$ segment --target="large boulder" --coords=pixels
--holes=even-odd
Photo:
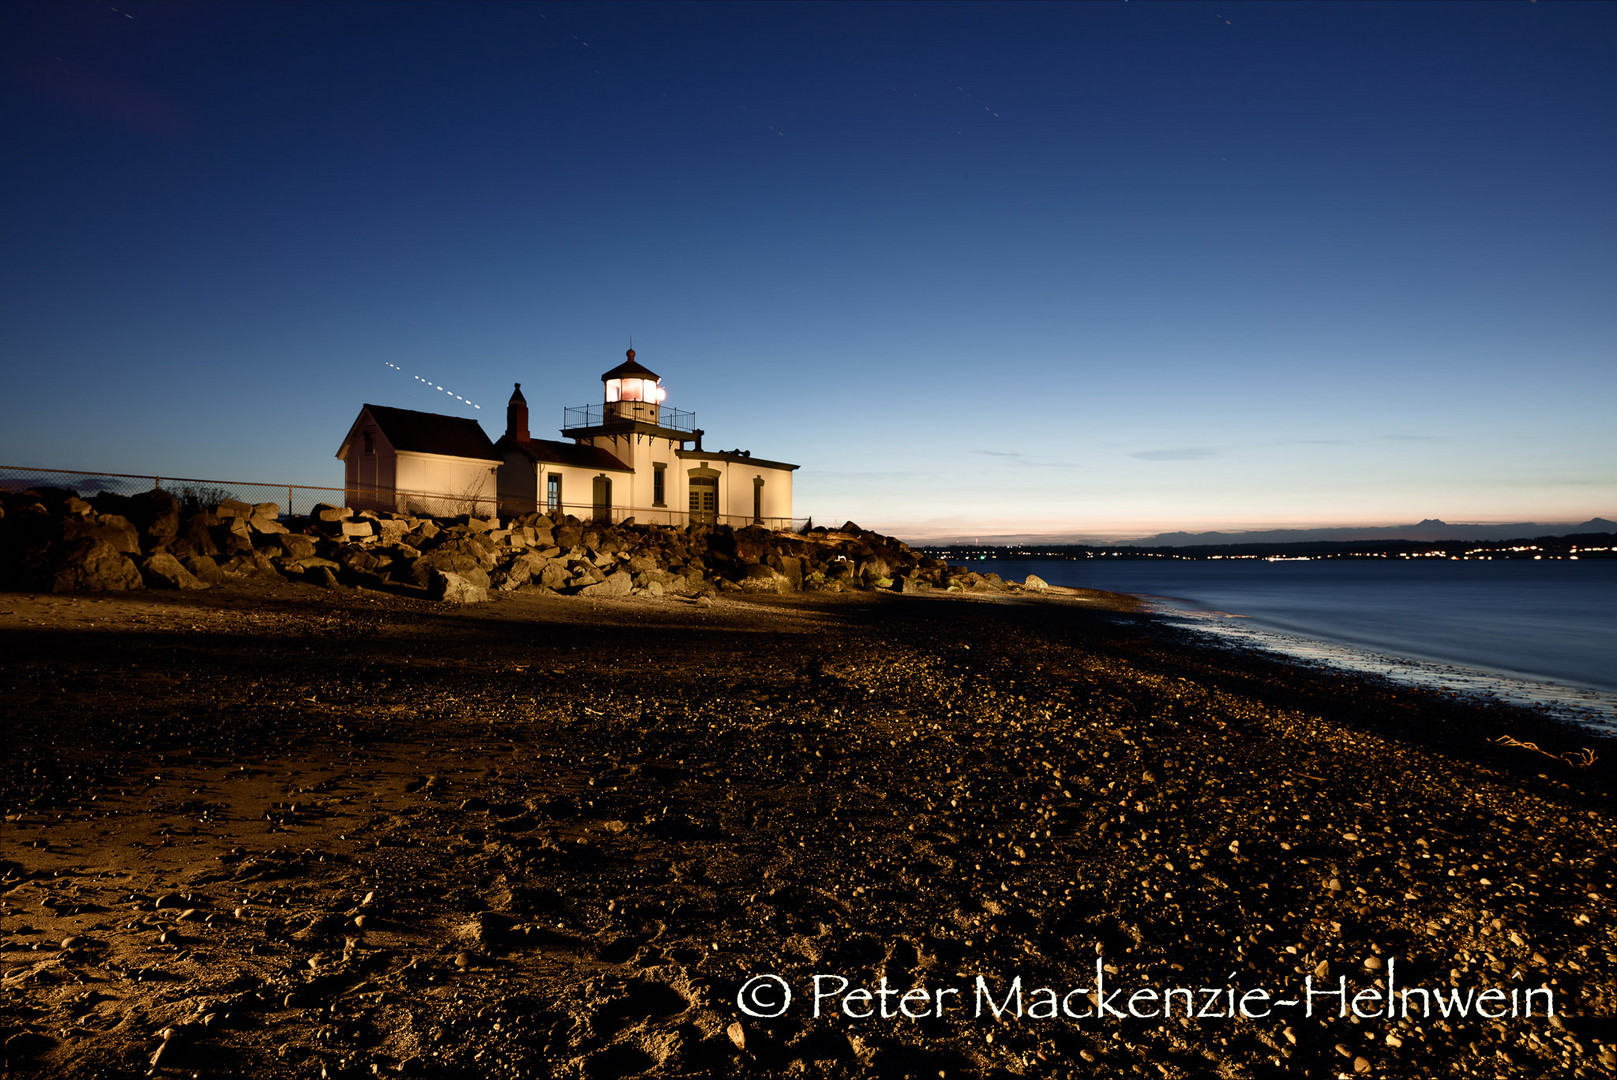
[[[151,490],[132,496],[125,496],[104,492],[92,498],[95,508],[105,514],[112,514],[128,519],[141,539],[143,548],[166,545],[177,536],[180,526],[180,504],[173,494],[162,490]]]
[[[490,584],[490,577],[477,558],[467,555],[434,551],[423,555],[410,564],[407,577],[416,584],[432,590],[436,574],[451,574],[464,579],[486,590]]]
[[[512,591],[528,583],[541,575],[550,560],[531,552],[523,552],[512,559],[502,568],[491,575],[491,582],[503,591]]]
[[[278,538],[280,545],[289,557],[296,559],[312,557],[316,554],[316,544],[313,538],[300,534],[288,533]]]
[[[212,531],[220,525],[220,519],[210,511],[203,510],[191,513],[182,520],[178,535],[169,547],[178,555],[181,551],[208,556],[218,555],[220,551]]]
[[[83,539],[97,539],[105,541],[118,551],[125,554],[138,555],[140,551],[139,535],[131,522],[123,516],[114,514],[101,514],[92,516],[70,517],[63,522],[62,531],[63,539],[71,543]]]
[[[359,544],[348,544],[335,548],[333,556],[338,566],[343,569],[385,575],[392,566],[392,556],[390,550],[367,547]],[[298,556],[305,559],[317,553],[312,549],[308,554]]]
[[[264,553],[250,548],[234,555],[221,565],[220,569],[227,578],[257,577],[281,579],[280,573],[269,556]]]
[[[222,526],[215,534],[218,541],[216,554],[228,558],[239,555],[249,555],[253,552],[254,547],[249,537],[230,530],[230,526]]]
[[[600,598],[626,596],[631,591],[633,583],[632,576],[625,570],[617,570],[600,581],[587,585],[578,591],[577,595]]]
[[[747,592],[791,592],[794,588],[792,581],[784,574],[763,563],[757,563],[747,567],[739,583]]]
[[[214,559],[206,555],[200,554],[192,554],[182,560],[182,564],[192,575],[205,584],[212,585],[222,584],[226,580],[225,576]]]
[[[891,567],[887,560],[879,556],[872,555],[861,562],[858,568],[858,575],[866,585],[873,585],[883,579],[890,578],[892,571]]]
[[[151,554],[141,565],[142,577],[148,587],[187,590],[198,590],[208,588],[207,584],[199,579],[183,566],[173,555],[165,552]]]
[[[178,499],[171,493],[161,490],[152,490],[132,497],[128,500],[129,506],[124,515],[132,521],[149,545],[161,545],[169,543],[178,535],[180,526],[180,505]]]
[[[804,575],[803,558],[793,555],[780,555],[771,558],[770,565],[786,577],[794,589],[801,587]]]
[[[579,545],[583,536],[584,530],[581,523],[570,516],[562,521],[553,531],[553,543],[563,550],[568,550]]]
[[[462,557],[470,558],[480,567],[486,571],[494,568],[497,562],[496,550],[493,544],[478,536],[462,536],[446,539],[425,553],[424,557],[431,559],[443,559],[447,560]]]
[[[486,584],[478,584],[456,573],[432,570],[427,585],[429,594],[433,599],[449,603],[465,604],[487,601],[489,597]]]
[[[92,538],[77,540],[68,546],[55,566],[51,581],[51,592],[66,593],[134,590],[143,586],[140,570],[128,556],[104,540]]]
[[[388,518],[378,520],[372,523],[380,540],[385,543],[394,543],[401,542],[406,535],[411,531],[414,523],[411,519]]]
[[[734,531],[728,525],[716,525],[706,530],[702,538],[706,560],[709,565],[722,565],[734,561],[736,555],[737,543]]]

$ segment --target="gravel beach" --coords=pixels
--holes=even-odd
[[[18,1075],[316,1077],[874,1076],[878,1077],[1617,1076],[1617,897],[1610,744],[1519,710],[1341,676],[1196,642],[1110,595],[1070,590],[1015,596],[825,594],[604,599],[514,595],[462,609],[365,590],[237,584],[202,592],[95,596],[0,594],[0,708],[3,712],[4,1067]]]

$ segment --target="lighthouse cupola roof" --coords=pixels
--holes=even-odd
[[[655,382],[660,377],[635,360],[635,351],[631,348],[626,351],[626,360],[602,375],[602,381],[624,378],[632,378],[649,379]]]

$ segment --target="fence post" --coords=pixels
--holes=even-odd
[[[292,503],[293,497],[293,490],[291,485],[288,485],[287,517],[293,516],[294,512]]]

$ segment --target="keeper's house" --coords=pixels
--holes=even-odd
[[[513,515],[537,511],[558,511],[582,518],[675,525],[717,523],[792,528],[792,474],[799,466],[753,457],[748,451],[706,451],[693,413],[665,407],[666,391],[657,375],[638,363],[631,348],[624,363],[603,374],[604,394],[601,404],[565,408],[562,435],[571,442],[531,438],[527,403],[518,383],[508,403],[506,432],[492,444],[475,420],[366,404],[336,455],[344,461],[348,505],[356,508],[444,514]]]

